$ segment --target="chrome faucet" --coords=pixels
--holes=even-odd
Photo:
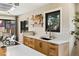
[[[49,38],[51,38],[55,39],[56,38],[53,34],[52,36],[52,32],[49,32]],[[47,30],[46,33],[47,35]]]
[[[51,38],[55,39],[56,38],[53,34],[52,36],[52,32],[49,32],[49,38]]]
[[[51,38],[52,38],[51,33],[50,31],[48,37]],[[47,35],[47,30],[46,33]]]
[[[49,38],[52,38],[51,32],[49,32]]]

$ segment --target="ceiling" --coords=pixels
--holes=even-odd
[[[9,12],[9,13],[6,11],[0,11],[0,15],[15,15],[13,16],[18,15],[20,15],[31,11],[38,8],[47,4],[48,3],[20,3],[19,6],[17,6],[14,10]]]

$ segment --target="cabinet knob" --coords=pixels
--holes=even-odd
[[[40,47],[42,47],[42,43],[40,41]]]

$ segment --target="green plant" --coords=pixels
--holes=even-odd
[[[79,22],[79,18],[76,16],[74,20],[75,22]]]
[[[79,22],[79,13],[76,13],[75,19],[73,19],[73,20],[75,27],[75,31],[71,31],[71,35],[73,35],[74,33],[75,39],[79,39],[79,24],[78,26]]]
[[[79,40],[79,13],[76,13],[75,19],[72,20],[72,22],[73,22],[75,26],[75,30],[73,31],[71,31],[71,35],[74,35],[75,39],[74,46],[77,46],[77,40]]]

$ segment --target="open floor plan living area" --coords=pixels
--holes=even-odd
[[[0,3],[0,56],[79,56],[79,3]]]

